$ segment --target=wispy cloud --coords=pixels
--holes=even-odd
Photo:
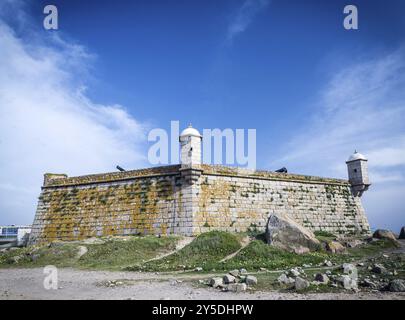
[[[343,177],[347,177],[345,161],[350,154],[355,148],[369,157],[370,178],[373,185],[364,197],[364,202],[369,214],[372,226],[392,226],[402,218],[405,205],[405,199],[401,197],[393,198],[399,193],[395,191],[403,188],[405,181],[405,49],[403,46],[395,51],[361,63],[350,65],[335,73],[321,91],[319,96],[317,105],[309,109],[314,116],[307,121],[297,135],[292,138],[283,151],[284,156],[272,162],[272,167],[285,165],[297,172],[321,175]],[[393,209],[392,202],[399,204],[394,211],[382,210],[385,202],[387,208]],[[376,198],[381,202],[376,206]],[[386,193],[389,188],[392,192]]]
[[[233,16],[228,28],[227,33],[227,42],[231,43],[234,38],[238,35],[246,30],[253,20],[257,14],[261,12],[266,9],[270,2],[270,0],[245,0],[241,6],[238,9]]]
[[[113,171],[116,164],[131,168],[146,164],[145,154],[147,125],[138,121],[121,105],[108,105],[96,104],[86,95],[84,75],[88,72],[88,66],[94,56],[88,53],[85,47],[67,41],[55,34],[45,43],[40,43],[19,37],[9,25],[2,20],[0,15],[0,167],[0,223],[32,223],[36,201],[45,172],[65,173],[72,175],[109,171]]]

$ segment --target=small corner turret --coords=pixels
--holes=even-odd
[[[190,124],[188,128],[184,129],[181,133],[179,138],[181,151],[180,161],[183,166],[201,165],[201,147],[202,137],[198,130],[194,129]]]
[[[346,162],[348,170],[348,175],[349,181],[351,185],[353,195],[358,197],[362,196],[363,192],[367,191],[370,185],[371,185],[369,181],[367,159],[364,155],[355,151],[349,158]]]
[[[194,128],[190,124],[187,128],[182,131],[179,138],[180,146],[180,158],[181,168],[180,170],[185,181],[192,184],[198,180],[201,174],[202,170],[200,169],[201,161],[201,150],[202,136],[199,131]]]

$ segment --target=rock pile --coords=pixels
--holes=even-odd
[[[258,281],[256,277],[252,275],[248,275],[246,269],[241,269],[239,270],[232,270],[226,274],[222,277],[214,277],[208,280],[208,285],[214,288],[221,289],[222,291],[239,292],[244,292],[250,287],[257,285]]]

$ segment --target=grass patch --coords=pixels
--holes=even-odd
[[[265,268],[271,270],[300,265],[307,263],[319,263],[323,261],[327,258],[329,258],[328,254],[321,252],[316,252],[300,255],[282,250],[271,246],[260,240],[254,240],[246,247],[239,252],[236,256],[229,260],[214,266],[217,270],[229,270],[239,268],[244,268],[251,271],[260,269],[261,268]]]
[[[164,258],[146,263],[142,265],[137,265],[127,268],[127,270],[160,271],[167,271],[185,269],[192,269],[198,267],[200,267],[207,271],[212,269],[223,258],[241,248],[241,246],[238,235],[219,231],[211,231],[200,235],[187,246],[175,253]]]
[[[136,263],[140,263],[153,258],[159,254],[174,250],[178,237],[171,236],[158,238],[154,236],[145,236],[143,237],[130,237],[127,241],[111,239],[106,241],[103,245],[98,244],[86,245],[88,252],[78,260],[78,265],[85,268],[94,269],[121,269]]]
[[[179,237],[171,236],[158,238],[154,236],[131,236],[133,237],[113,238],[103,239],[104,243],[86,244],[78,242],[65,243],[67,242],[55,243],[49,246],[20,248],[12,251],[8,251],[0,255],[0,268],[17,267],[39,267],[49,265],[54,265],[58,267],[71,267],[87,269],[114,270],[120,270],[124,267],[145,261],[154,257],[159,254],[174,250]],[[78,257],[78,247],[84,245],[89,251],[79,259]]]

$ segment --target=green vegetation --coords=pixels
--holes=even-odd
[[[36,267],[48,265],[54,265],[60,267],[72,267],[90,269],[115,270],[120,270],[124,267],[145,261],[153,258],[160,254],[163,254],[174,250],[179,237],[172,236],[159,238],[155,236],[129,236],[131,237],[109,238],[105,238],[95,243],[90,244],[86,244],[79,242],[56,242],[48,246],[22,248],[0,254],[0,268],[15,267]],[[79,250],[79,246],[85,246],[89,251],[79,258],[78,254]]]
[[[255,272],[262,268],[269,270],[278,270],[306,264],[310,264],[315,267],[321,265],[326,259],[338,264],[365,259],[379,255],[381,251],[395,247],[396,243],[388,240],[374,241],[355,248],[349,248],[342,254],[332,254],[321,249],[316,252],[299,255],[292,253],[267,245],[262,233],[256,233],[252,224],[253,231],[246,233],[231,233],[216,231],[207,232],[197,237],[189,244],[180,250],[172,253],[180,237],[176,236],[161,237],[149,236],[107,237],[95,241],[75,242],[55,242],[47,246],[22,248],[5,252],[0,254],[0,268],[19,267],[36,267],[48,265],[55,265],[59,267],[71,267],[87,269],[149,271],[163,271],[192,270],[200,266],[205,272],[220,272],[235,269],[245,268],[250,272]],[[241,241],[248,235],[256,237],[247,246],[241,249]],[[327,239],[335,238],[334,235],[324,232],[316,232],[318,238]],[[85,246],[88,251],[79,258],[80,246]]]
[[[254,271],[263,268],[271,270],[289,267],[292,266],[301,265],[307,263],[319,263],[328,258],[328,254],[320,252],[316,252],[300,255],[288,252],[268,245],[263,240],[254,240],[236,255],[223,263],[218,263],[213,267],[217,270],[229,270],[241,268]]]
[[[231,254],[241,248],[240,239],[240,235],[233,234],[219,231],[211,231],[200,235],[192,242],[177,252],[161,259],[148,262],[141,265],[137,265],[127,268],[127,270],[162,271],[167,271],[185,269],[192,269],[200,266],[204,270],[212,270],[213,266],[218,264],[219,261],[228,255]]]
[[[85,268],[96,269],[122,269],[135,263],[139,263],[156,257],[156,255],[165,253],[174,250],[178,237],[163,237],[159,238],[155,236],[138,237],[132,237],[125,241],[118,241],[114,239],[109,239],[103,245],[97,244],[86,245],[89,251],[78,260],[78,265]]]

